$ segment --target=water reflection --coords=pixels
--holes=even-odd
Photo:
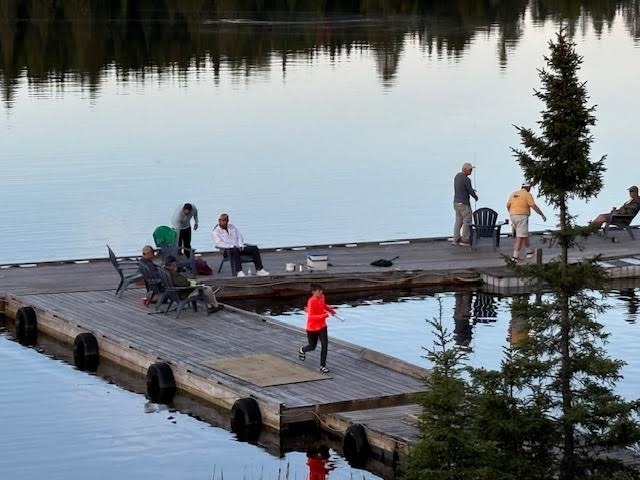
[[[633,288],[627,288],[616,291],[617,295],[626,305],[627,312],[626,321],[633,324],[636,323],[637,319],[638,305],[640,304],[640,300],[637,294],[637,290]]]
[[[511,317],[509,323],[509,327],[507,339],[511,347],[515,347],[525,341],[528,337],[527,321],[521,316],[515,313],[513,309],[511,309]],[[521,295],[513,298],[521,302],[525,302],[528,301],[529,297],[525,295]]]
[[[472,338],[472,326],[470,322],[471,316],[472,294],[470,291],[463,291],[454,293],[455,301],[455,306],[453,315],[454,327],[454,340],[459,346],[468,348]]]
[[[481,292],[476,292],[473,304],[473,324],[482,323],[495,322],[497,319],[498,308],[497,310],[497,298],[489,294]]]
[[[98,1],[6,0],[0,6],[0,76],[5,103],[10,106],[20,77],[26,74],[34,94],[69,82],[78,83],[92,96],[96,96],[105,77],[114,69],[119,82],[143,82],[149,74],[185,78],[186,72],[210,69],[217,82],[223,73],[238,77],[246,77],[277,67],[286,75],[287,63],[293,59],[310,62],[321,53],[333,59],[367,50],[372,51],[378,75],[383,85],[392,86],[406,42],[417,39],[427,55],[456,59],[461,57],[479,35],[493,34],[499,39],[497,55],[501,66],[506,67],[509,53],[518,44],[528,17],[535,23],[562,22],[573,35],[592,25],[597,37],[619,17],[634,40],[640,38],[640,4],[639,0],[571,1],[517,0],[506,2],[432,0],[426,1],[365,0],[344,2],[310,0],[293,2],[283,0],[271,2],[249,1],[155,2],[151,0],[102,2]]]
[[[319,445],[314,445],[308,448],[306,453],[307,457],[307,465],[309,469],[308,480],[325,480],[329,478],[329,474],[336,466],[330,461],[330,453],[329,448],[325,445],[321,444]]]

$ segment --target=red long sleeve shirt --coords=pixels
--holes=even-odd
[[[335,313],[335,310],[330,306],[325,303],[324,295],[319,297],[311,296],[308,300],[306,308],[307,314],[307,318],[306,331],[318,331],[326,327],[326,318],[331,314]]]

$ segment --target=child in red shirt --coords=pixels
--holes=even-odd
[[[322,286],[317,284],[311,284],[312,296],[308,299],[306,308],[307,314],[307,321],[306,328],[308,340],[308,345],[299,347],[299,359],[303,361],[306,359],[306,352],[315,350],[319,338],[321,344],[321,358],[319,371],[328,374],[329,370],[326,366],[326,362],[328,346],[328,339],[326,319],[331,314],[335,314],[335,310],[325,302]]]

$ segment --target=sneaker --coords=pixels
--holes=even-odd
[[[263,269],[259,269],[261,270],[257,270],[256,275],[259,276],[269,276],[270,274],[269,272]]]
[[[527,251],[526,254],[526,258],[530,259],[531,258],[533,257],[534,253],[533,251]]]
[[[328,373],[331,371],[325,366],[320,366],[319,369],[320,372],[323,373]]]
[[[459,246],[465,247],[469,247],[472,245],[468,242],[461,241],[456,244]]]
[[[207,310],[209,314],[211,314],[219,311],[225,308],[224,307],[223,305],[214,306],[210,305],[212,306],[208,306]]]
[[[305,361],[306,357],[306,353],[304,351],[302,345],[299,349],[298,354],[299,358],[301,361]]]
[[[242,270],[240,271],[237,272],[237,277],[245,277],[245,273]]]
[[[512,256],[511,259],[512,262],[517,263],[522,263],[523,259],[519,257]]]
[[[453,246],[459,246],[459,241],[455,241],[451,240],[450,243]]]

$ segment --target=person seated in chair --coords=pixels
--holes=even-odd
[[[189,279],[184,276],[177,271],[177,265],[176,258],[172,256],[168,256],[165,261],[164,268],[170,273],[173,284],[176,289],[178,289],[178,294],[181,299],[192,297],[196,297],[201,293],[198,291],[202,290],[204,294],[207,303],[208,313],[213,313],[223,309],[224,307],[218,304],[214,290],[208,286],[194,286]]]
[[[140,262],[149,267],[149,269],[152,273],[156,273],[159,265],[154,262],[155,256],[156,258],[156,253],[152,246],[146,244],[142,249],[142,256]]]
[[[224,252],[228,255],[234,272],[239,278],[245,275],[242,269],[241,255],[251,256],[256,269],[256,274],[260,276],[266,276],[271,275],[263,267],[259,250],[257,246],[246,244],[242,235],[239,231],[233,224],[229,223],[229,217],[227,213],[221,213],[218,219],[218,223],[213,230],[212,235],[215,246]]]
[[[634,185],[628,188],[630,199],[618,208],[613,208],[610,213],[604,213],[600,214],[590,223],[597,228],[600,228],[604,223],[608,223],[612,215],[634,217],[640,210],[640,198],[638,192],[638,187]]]
[[[156,257],[156,253],[152,246],[146,244],[142,249],[142,256],[139,261],[139,266],[147,266],[149,278],[141,268],[147,292],[146,299],[152,303],[154,302],[154,292],[158,292],[161,287],[161,280],[158,272],[159,264],[154,261]]]

